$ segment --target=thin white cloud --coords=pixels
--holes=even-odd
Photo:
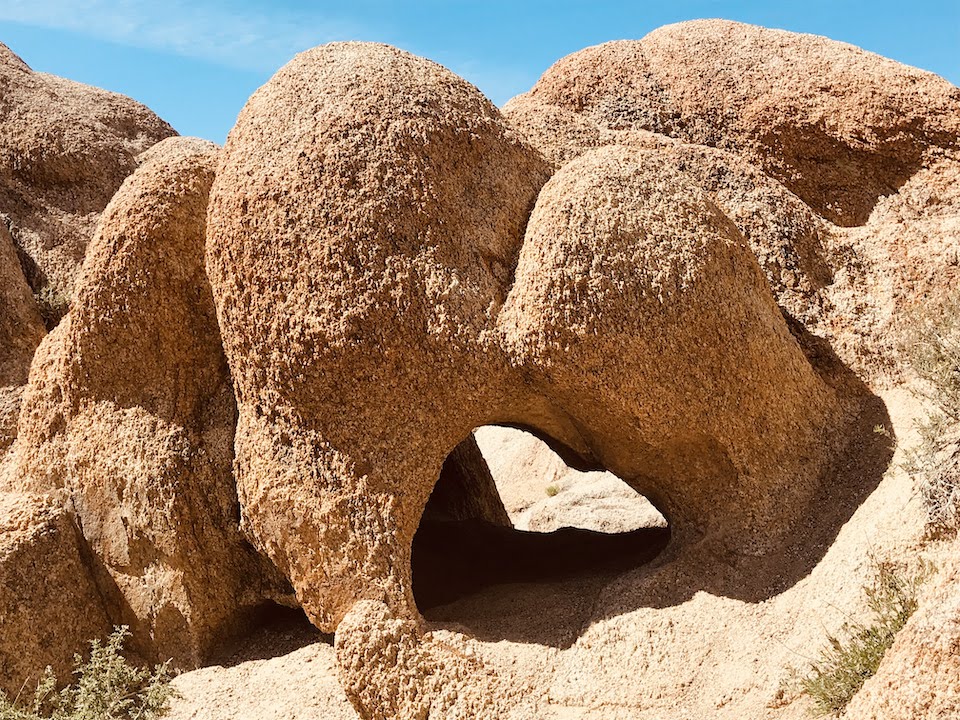
[[[0,20],[75,32],[121,44],[164,51],[232,67],[267,72],[275,70],[297,52],[322,43],[359,36],[360,28],[342,20],[308,11],[300,13],[272,10],[268,13],[218,4],[171,0],[161,3],[150,0],[5,0],[0,6]]]

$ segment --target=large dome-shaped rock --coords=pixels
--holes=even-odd
[[[53,324],[66,312],[87,244],[92,237],[98,217],[125,178],[136,168],[138,155],[160,140],[177,133],[146,107],[123,96],[47,74],[34,72],[4,45],[0,44],[0,213],[6,216],[29,283],[39,299],[47,322]]]
[[[753,254],[734,225],[695,183],[656,152],[613,146],[592,151],[565,166],[544,187],[531,217],[512,289],[498,323],[508,347],[571,418],[597,461],[653,500],[681,533],[694,527],[705,533],[735,534],[745,547],[775,540],[790,516],[818,486],[823,455],[829,455],[829,427],[843,416],[834,394],[815,373],[786,326]],[[821,461],[810,449],[821,448]]]
[[[957,148],[960,135],[960,90],[937,76],[826,38],[767,29],[723,20],[699,20],[662,27],[638,41],[617,41],[581,50],[552,65],[520,104],[545,105],[580,115],[597,127],[592,133],[649,130],[688,142],[726,149],[745,156],[788,187],[824,217],[844,226],[864,223],[878,197],[892,193],[922,165],[929,148]],[[531,106],[524,113],[541,117],[543,111]]]
[[[280,598],[285,586],[242,537],[232,469],[235,404],[204,267],[205,208],[219,150],[203,140],[173,138],[151,149],[142,166],[122,185],[101,218],[78,281],[75,301],[69,314],[41,346],[25,396],[12,477],[16,489],[44,492],[63,487],[70,493],[93,558],[93,572],[114,622],[130,625],[139,649],[147,656],[173,658],[178,665],[191,666],[245,621],[244,614],[268,599]]]
[[[308,616],[320,628],[331,632],[351,610],[351,622],[338,631],[338,658],[344,682],[355,702],[380,716],[415,717],[429,709],[442,715],[451,703],[474,707],[466,698],[486,693],[465,686],[461,699],[437,690],[475,667],[418,638],[421,631],[412,595],[410,549],[423,511],[449,452],[512,395],[502,389],[510,367],[494,346],[494,319],[507,294],[529,210],[549,172],[547,163],[505,126],[496,108],[469,84],[438,65],[387,46],[349,43],[324,46],[297,56],[251,98],[229,136],[212,194],[208,222],[208,267],[238,400],[237,479],[247,532],[290,579]],[[398,643],[412,648],[395,669],[375,662],[395,653]]]
[[[546,104],[526,95],[512,99],[504,109],[505,116],[521,133],[559,167],[594,149],[611,145],[620,145],[658,151],[673,167],[689,176],[734,223],[748,241],[765,273],[778,304],[792,316],[806,323],[822,322],[830,304],[824,288],[833,281],[833,272],[824,241],[830,226],[799,198],[756,166],[732,152],[680,141],[646,130],[612,129],[601,127],[584,115]]]
[[[211,197],[208,233],[208,263],[227,353],[238,393],[237,479],[247,527],[255,541],[290,576],[307,613],[320,628],[331,631],[354,603],[364,598],[411,604],[408,551],[423,509],[448,453],[498,401],[508,364],[490,348],[494,316],[506,297],[527,216],[548,171],[546,163],[504,126],[497,110],[472,86],[436,64],[386,46],[352,43],[324,46],[299,55],[251,98],[229,137]]]

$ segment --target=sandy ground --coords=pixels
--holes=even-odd
[[[924,515],[909,478],[897,467],[914,436],[913,424],[919,410],[907,391],[895,389],[863,413],[861,438],[836,470],[837,504],[823,504],[824,516],[796,529],[796,544],[776,557],[730,557],[705,563],[671,561],[669,549],[653,563],[618,574],[576,578],[559,583],[498,585],[426,613],[431,630],[476,653],[491,669],[530,691],[530,703],[537,718],[606,720],[797,719],[807,717],[807,703],[791,689],[792,668],[804,668],[848,618],[867,618],[861,588],[869,581],[873,559],[915,556],[919,549]],[[170,717],[211,720],[291,718],[325,720],[357,717],[334,679],[333,646],[304,623],[289,621],[263,630],[222,663],[180,676],[174,683],[182,695]],[[527,485],[500,487],[506,504],[516,517],[530,519],[530,509],[561,496],[577,485],[577,478],[547,467],[546,474],[526,473]],[[481,435],[481,447],[490,454],[494,477],[506,475],[498,466],[509,453],[494,454]],[[869,430],[880,424],[900,442],[888,468],[890,438]],[[564,490],[547,499],[546,486],[560,485]],[[578,503],[571,502],[572,512],[582,518]],[[530,708],[514,714],[528,720]],[[523,463],[534,462],[521,452]]]

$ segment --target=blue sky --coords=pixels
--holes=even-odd
[[[247,98],[296,52],[328,41],[351,39],[387,42],[440,62],[474,83],[498,105],[529,88],[552,62],[583,47],[614,39],[638,38],[663,24],[701,17],[718,17],[822,35],[849,42],[906,63],[933,71],[960,85],[960,0],[931,0],[856,2],[809,0],[803,2],[691,0],[647,2],[500,1],[460,2],[456,0],[319,2],[220,0],[0,0],[0,38],[34,68],[120,92],[147,104],[182,133],[222,142]]]

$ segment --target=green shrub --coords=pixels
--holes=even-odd
[[[554,497],[560,492],[560,488],[556,485],[551,485],[546,488],[546,493],[548,497]]]
[[[955,531],[960,528],[960,418],[960,292],[940,302],[917,307],[908,315],[901,350],[921,381],[914,392],[925,400],[930,410],[919,426],[920,444],[906,456],[905,469],[913,475],[925,505],[931,529],[942,531]]]
[[[170,699],[176,694],[170,684],[171,677],[167,663],[156,667],[152,671],[132,666],[122,655],[123,643],[130,634],[126,627],[119,627],[111,634],[105,643],[98,640],[92,641],[90,657],[85,663],[79,655],[75,656],[75,683],[57,691],[57,680],[49,667],[45,671],[28,705],[23,705],[18,697],[11,702],[0,693],[0,720],[152,720],[167,715]]]
[[[877,563],[872,584],[865,589],[868,605],[873,615],[873,621],[868,625],[852,621],[844,624],[839,636],[828,635],[829,643],[818,661],[812,663],[807,674],[800,679],[800,687],[813,701],[817,716],[839,715],[868,678],[875,674],[885,653],[892,645],[896,636],[916,609],[919,587],[931,571],[925,563],[911,573],[892,563]]]

